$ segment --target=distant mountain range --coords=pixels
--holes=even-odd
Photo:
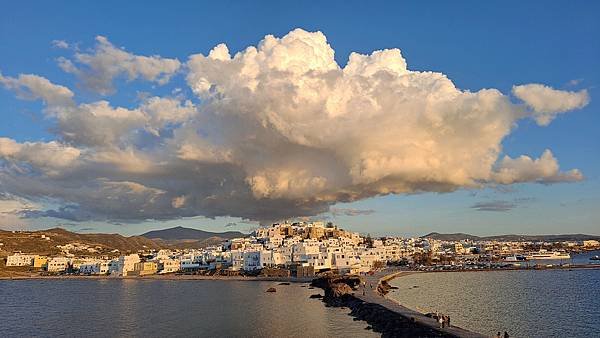
[[[54,255],[59,254],[61,250],[56,246],[71,243],[81,243],[95,249],[96,253],[84,252],[85,255],[99,255],[109,253],[115,249],[122,253],[135,252],[142,250],[170,248],[170,249],[185,248],[199,248],[218,244],[227,239],[248,236],[238,231],[216,232],[211,232],[181,227],[175,227],[168,229],[151,231],[139,236],[123,236],[119,234],[85,234],[72,232],[61,228],[57,228],[35,231],[8,231],[0,230],[0,258],[19,251],[25,253],[47,255]]]
[[[456,233],[444,234],[433,232],[421,237],[423,238],[429,238],[438,240],[453,241],[463,240],[484,241],[490,241],[494,240],[499,241],[541,241],[550,242],[573,241],[579,241],[593,239],[600,240],[600,236],[581,234],[570,234],[548,235],[517,235],[513,234],[489,236],[477,236],[464,233]]]
[[[216,232],[212,232],[188,228],[179,226],[173,228],[150,231],[143,234],[141,236],[152,240],[162,245],[180,248],[191,248],[204,247],[218,244],[225,240],[234,238],[245,237],[248,235],[238,231]]]
[[[82,234],[73,232],[60,228],[54,228],[50,229],[37,231],[16,231],[16,232],[0,230],[0,243],[4,243],[0,247],[1,255],[6,255],[18,251],[25,253],[51,255],[60,253],[60,249],[56,246],[75,242],[87,245],[92,248],[97,248],[99,253],[105,253],[116,249],[123,253],[130,252],[135,252],[139,250],[156,249],[164,248],[164,246],[150,239],[139,236],[133,236],[127,237],[117,234]]]

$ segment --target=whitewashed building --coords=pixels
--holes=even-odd
[[[100,264],[98,263],[84,263],[80,265],[79,266],[79,273],[82,274],[100,274]]]
[[[47,265],[47,271],[50,272],[63,272],[67,270],[69,266],[70,261],[68,258],[64,257],[54,257],[50,259],[49,258]]]
[[[29,266],[33,265],[33,261],[35,257],[35,255],[26,255],[18,253],[7,257],[6,266]]]
[[[169,259],[173,256],[173,252],[172,252],[169,250],[162,249],[158,251],[159,252],[155,255],[155,259],[159,261],[162,260]]]
[[[127,276],[128,273],[134,271],[135,269],[135,264],[140,262],[140,258],[138,254],[129,254],[131,255],[124,256],[120,256],[118,262],[118,273],[123,276]]]
[[[230,269],[235,271],[244,269],[244,252],[241,250],[236,250],[238,249],[230,251],[230,259],[229,261]]]
[[[177,272],[181,270],[181,263],[179,259],[164,259],[160,261],[159,260],[158,269],[160,274],[172,273]]]
[[[108,262],[108,273],[111,274],[119,274],[119,259],[113,259]]]
[[[256,251],[250,251],[244,252],[244,270],[249,271],[260,269],[273,265],[273,263],[271,251],[265,250],[260,250]]]

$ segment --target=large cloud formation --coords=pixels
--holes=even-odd
[[[88,88],[106,96],[115,88],[113,82],[122,73],[129,80],[147,80],[164,84],[177,72],[182,72],[195,97],[148,97],[136,108],[115,107],[108,101],[76,102],[73,91],[35,75],[0,76],[0,83],[24,99],[42,99],[45,103],[44,113],[54,124],[55,141],[19,143],[0,137],[0,192],[28,200],[43,200],[60,206],[54,210],[40,211],[36,214],[76,220],[103,219],[123,220],[168,219],[189,216],[234,216],[261,221],[320,214],[337,202],[348,202],[379,195],[424,192],[449,192],[457,189],[526,182],[551,183],[582,180],[579,170],[561,171],[555,156],[547,149],[538,160],[526,156],[501,158],[501,143],[520,119],[531,118],[545,126],[559,113],[585,106],[589,100],[587,92],[566,92],[535,84],[513,87],[513,94],[521,103],[493,88],[472,92],[458,89],[443,73],[410,71],[399,49],[385,49],[366,55],[352,53],[343,68],[334,60],[334,51],[322,33],[297,29],[282,37],[267,36],[257,45],[232,55],[225,44],[218,45],[207,54],[192,55],[183,67],[176,59],[137,56],[113,46],[105,37],[99,37],[97,47],[89,53],[76,53],[74,61],[62,57],[59,62],[62,69],[79,77]]]

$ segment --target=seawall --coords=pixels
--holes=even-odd
[[[403,274],[412,273],[403,271],[389,271],[378,273],[372,276],[360,277],[347,277],[331,276],[315,279],[312,284],[323,289],[325,293],[323,300],[328,306],[347,307],[351,309],[350,315],[360,320],[366,321],[375,332],[381,333],[383,337],[484,337],[483,335],[457,327],[440,328],[438,323],[432,318],[428,317],[423,314],[407,308],[389,299],[385,298],[381,291],[386,289],[387,281]]]

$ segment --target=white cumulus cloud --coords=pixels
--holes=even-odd
[[[515,159],[505,156],[500,162],[494,174],[494,180],[502,184],[508,184],[524,182],[528,182],[551,183],[560,182],[579,181],[583,179],[583,175],[579,170],[575,169],[565,172],[560,172],[558,162],[550,150],[545,150],[539,159],[533,159],[528,156],[522,155]]]
[[[15,91],[19,98],[23,99],[32,100],[41,99],[49,106],[68,106],[72,104],[74,93],[66,87],[52,83],[47,79],[37,75],[29,74],[20,74],[17,78],[5,77],[0,73],[0,83],[6,88]]]
[[[235,216],[262,222],[296,216],[310,216],[325,212],[333,205],[380,195],[425,192],[449,192],[458,189],[527,182],[548,183],[580,181],[583,175],[576,169],[561,172],[557,160],[548,149],[538,160],[527,156],[500,158],[503,138],[509,135],[520,119],[532,117],[545,126],[556,113],[583,107],[589,100],[586,94],[534,89],[539,85],[516,86],[512,94],[525,103],[511,101],[511,97],[491,88],[473,92],[460,89],[443,73],[412,70],[399,49],[386,49],[367,54],[351,53],[345,67],[338,64],[324,34],[297,29],[280,38],[269,35],[256,44],[233,54],[225,44],[216,45],[209,53],[190,56],[184,68],[176,61],[153,57],[138,57],[113,46],[103,37],[93,53],[75,55],[75,63],[63,60],[62,68],[79,76],[102,93],[110,92],[113,79],[123,73],[131,80],[139,77],[159,83],[181,68],[186,71],[186,80],[195,97],[187,97],[179,90],[176,97],[145,96],[138,107],[118,107],[107,100],[75,104],[72,91],[41,78],[35,81],[46,85],[37,87],[18,79],[4,78],[4,85],[22,97],[43,99],[57,140],[30,144],[0,138],[0,191],[29,200],[52,198],[60,207],[42,214],[72,219],[116,219],[123,220],[168,219],[190,216]],[[37,153],[46,148],[56,152],[47,159],[36,160]],[[564,98],[552,104],[536,101],[540,96]],[[25,87],[30,97],[20,94]]]
[[[582,90],[577,92],[557,90],[541,84],[529,84],[525,85],[513,86],[512,92],[515,96],[523,101],[534,110],[534,117],[537,123],[543,126],[547,125],[559,114],[572,110],[582,108],[588,104],[589,98],[587,90]]]

